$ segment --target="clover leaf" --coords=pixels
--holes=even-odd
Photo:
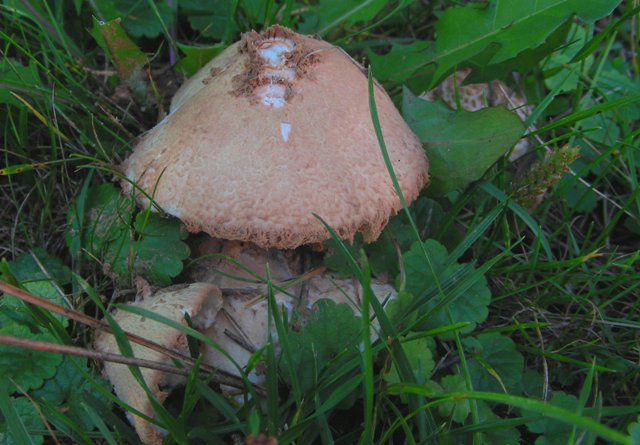
[[[397,297],[388,301],[384,308],[387,316],[391,322],[398,330],[402,330],[414,324],[418,314],[412,309],[414,299],[412,295],[405,291],[399,291]]]
[[[77,254],[82,250],[77,246],[82,246],[87,257],[100,260],[103,270],[122,283],[131,283],[133,275],[139,275],[152,283],[165,286],[171,284],[171,279],[182,271],[182,261],[189,256],[189,248],[183,241],[187,235],[177,219],[164,217],[152,212],[141,212],[134,217],[135,206],[131,199],[126,198],[113,185],[104,184],[90,189],[76,201],[69,214],[69,230],[67,236],[67,242],[73,254]]]
[[[524,360],[522,355],[517,351],[515,343],[508,337],[495,333],[488,333],[465,339],[464,344],[472,357],[468,362],[468,369],[471,379],[473,389],[479,391],[502,392],[508,392],[512,393],[520,391],[521,381],[524,369]]]
[[[506,428],[502,428],[488,429],[484,431],[481,437],[482,443],[486,445],[510,445],[523,443],[520,436],[518,429],[514,428]],[[483,401],[475,401],[478,412],[478,424],[488,424],[492,422],[499,424],[503,419],[494,413],[488,404]]]
[[[39,400],[44,400],[55,406],[69,418],[86,431],[94,429],[94,423],[83,407],[86,393],[97,395],[92,383],[85,376],[90,373],[86,359],[69,356],[65,356],[53,377],[45,381],[42,387],[32,392],[32,396]],[[109,388],[109,384],[98,378],[97,383]],[[101,401],[107,400],[101,397]]]
[[[374,242],[364,246],[373,275],[379,276],[385,274],[392,276],[398,275],[400,260],[399,256],[401,252],[408,250],[416,238],[406,214],[401,212],[390,219],[382,235]],[[440,228],[445,217],[445,213],[442,207],[437,201],[424,197],[420,197],[409,206],[411,218],[416,225],[421,239],[426,239]]]
[[[434,341],[429,338],[419,338],[410,340],[404,339],[399,340],[406,355],[412,370],[418,381],[428,381],[435,366],[435,362],[433,356],[432,351],[435,347]],[[392,365],[388,373],[383,377],[389,384],[398,383],[403,383],[395,365]]]
[[[548,418],[542,418],[525,424],[530,431],[542,435],[535,440],[535,445],[555,445],[566,444],[572,431],[572,425]],[[559,391],[554,393],[551,399],[548,403],[552,405],[566,409],[573,412],[578,406],[578,399],[572,395],[568,395],[563,392]]]
[[[426,299],[420,306],[418,317],[423,319],[416,328],[427,330],[444,327],[453,323],[465,322],[470,324],[466,327],[459,330],[463,333],[467,333],[472,331],[477,323],[486,319],[491,296],[484,276],[475,274],[472,266],[457,264],[448,264],[446,248],[433,239],[424,242],[415,242],[408,251],[404,253],[403,260],[406,279],[406,290],[412,294],[418,299]],[[452,333],[444,333],[439,336],[446,339],[451,338]]]
[[[322,374],[335,358],[347,358],[355,356],[358,352],[357,346],[360,341],[359,335],[361,323],[359,319],[346,304],[337,304],[330,300],[323,300],[316,302],[305,325],[297,332],[288,332],[287,339],[291,353],[291,359],[301,390],[306,391],[312,388],[320,379]],[[280,366],[286,379],[290,381],[293,377],[288,364],[283,361]]]
[[[438,413],[443,416],[449,418],[458,423],[463,423],[470,413],[470,400],[460,400],[454,401],[446,402],[438,406]],[[459,374],[452,374],[443,377],[440,381],[440,386],[443,388],[443,392],[451,392],[466,391],[467,389],[464,377]]]
[[[41,416],[33,402],[25,397],[16,397],[12,402],[12,407],[27,432],[32,431],[44,431],[45,427],[42,421]],[[3,417],[0,412],[0,444],[7,445],[22,445],[13,435],[10,428],[6,424]],[[44,436],[35,434],[29,434],[30,443],[34,445],[39,445],[44,443]]]
[[[135,262],[136,270],[147,279],[155,283],[166,285],[171,284],[171,277],[177,276],[182,270],[183,266],[182,261],[190,255],[189,247],[182,241],[187,237],[187,232],[181,228],[178,220],[160,217],[156,214],[149,214],[149,219],[145,222],[145,213],[139,213],[136,218],[134,226],[139,238],[135,243],[134,248],[136,255]]]
[[[54,376],[63,356],[59,354],[0,344],[0,374],[5,382],[20,388],[21,392],[41,386],[45,380]],[[28,327],[12,323],[8,325],[0,327],[0,335],[4,335],[45,342],[56,343],[55,337],[47,332],[32,332]]]
[[[21,254],[12,261],[5,263],[0,278],[6,281],[10,281],[35,295],[60,305],[66,306],[61,287],[71,283],[71,271],[60,259],[49,254],[43,248],[35,248],[29,252]],[[27,323],[31,317],[26,314],[26,309],[23,303],[14,298],[7,295],[0,309],[0,317],[7,317],[16,320],[20,319]],[[62,315],[50,314],[67,327],[68,319]],[[10,311],[15,313],[10,315]]]

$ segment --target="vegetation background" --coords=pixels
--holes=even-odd
[[[192,371],[187,389],[159,411],[158,424],[168,432],[167,443],[241,443],[248,434],[267,433],[282,443],[333,443],[640,444],[640,269],[640,190],[638,186],[640,94],[638,0],[457,1],[453,0],[284,0],[73,0],[4,0],[0,5],[0,251],[2,280],[51,301],[101,319],[109,306],[132,296],[132,277],[139,275],[158,285],[179,284],[189,253],[178,221],[141,211],[114,186],[116,167],[130,151],[133,140],[166,113],[168,101],[180,82],[248,30],[276,23],[329,40],[368,65],[394,99],[427,151],[432,163],[432,184],[411,207],[393,219],[381,240],[369,246],[331,244],[324,263],[336,273],[355,275],[365,284],[370,274],[394,279],[401,291],[399,301],[384,311],[374,306],[384,339],[359,351],[361,321],[356,316],[329,305],[299,333],[279,326],[282,341],[295,346],[304,333],[316,354],[293,347],[278,362],[268,347],[264,352],[270,392],[265,403],[250,401],[240,406],[212,391],[216,386]],[[0,443],[138,443],[138,439],[122,413],[127,410],[101,377],[99,361],[1,344],[0,353]],[[499,79],[526,97],[533,110],[524,124],[502,107],[469,113],[417,98],[457,69],[471,66],[475,82]],[[51,346],[91,346],[92,329],[4,294],[0,301],[0,336],[48,342]],[[508,151],[531,124],[532,151],[514,164],[508,160]],[[308,372],[293,373],[284,363],[296,363]],[[333,331],[317,334],[330,320]]]

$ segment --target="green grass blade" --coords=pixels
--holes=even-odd
[[[274,348],[274,340],[272,334],[272,322],[276,317],[280,320],[280,310],[277,305],[273,288],[270,277],[270,271],[267,263],[265,272],[267,283],[268,313],[269,319],[267,325],[268,334],[267,335],[266,356],[267,374],[266,378],[267,404],[267,430],[269,434],[274,436],[278,434],[280,421],[279,420],[278,370],[277,361]],[[284,324],[276,321],[279,338],[285,338],[287,334],[284,329]],[[292,373],[293,381],[297,383],[297,377]],[[294,394],[299,395],[299,391],[297,394],[294,389]],[[301,399],[296,398],[297,402]],[[287,354],[289,353],[287,348]]]
[[[363,282],[361,283],[363,291],[361,308],[362,336],[362,343],[364,350],[361,356],[362,361],[361,365],[363,377],[364,391],[364,401],[363,405],[364,415],[364,428],[359,443],[362,445],[366,445],[373,442],[373,427],[374,393],[373,355],[371,346],[370,317],[370,301],[376,298],[371,289],[371,273],[365,253],[361,251],[362,270]]]
[[[529,228],[532,232],[536,234],[539,241],[549,259],[553,259],[554,257],[549,242],[542,232],[541,226],[520,206],[514,202],[502,191],[489,182],[481,181],[478,186],[489,195],[501,202],[506,204]]]
[[[586,378],[583,384],[578,401],[577,409],[575,414],[582,415],[592,389],[593,382],[595,371],[595,358],[592,362],[592,366],[590,367]],[[577,428],[578,427],[574,426],[567,442],[569,444],[574,444],[577,432]]]
[[[432,407],[443,403],[462,400],[480,400],[513,406],[540,414],[546,417],[551,418],[571,426],[587,430],[610,442],[625,445],[634,445],[630,437],[589,418],[556,406],[536,400],[523,397],[504,394],[485,392],[471,391],[469,392],[457,392],[449,393],[444,397],[438,398],[428,404]],[[433,397],[431,391],[422,386],[414,385],[398,384],[386,389],[390,394],[415,393]]]
[[[8,381],[0,385],[0,412],[4,418],[9,431],[15,443],[27,445],[34,445],[32,438],[14,407],[10,397],[9,397],[7,385]]]

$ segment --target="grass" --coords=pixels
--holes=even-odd
[[[625,0],[609,15],[588,23],[573,19],[574,29],[534,62],[518,52],[502,77],[533,104],[536,148],[517,166],[502,158],[487,166],[485,173],[444,196],[423,195],[392,220],[380,241],[368,246],[349,246],[335,239],[324,264],[356,277],[365,289],[360,319],[329,307],[306,331],[291,330],[289,317],[276,309],[273,286],[269,284],[273,329],[280,341],[264,347],[266,404],[253,399],[240,404],[194,370],[184,391],[173,395],[161,418],[170,443],[242,443],[248,435],[269,434],[282,443],[409,443],[563,443],[640,443],[640,210],[638,132],[640,88],[637,58],[638,2]],[[373,63],[371,70],[400,104],[403,84],[416,93],[437,80],[423,60],[445,60],[436,47],[412,49],[401,44],[435,41],[447,32],[439,20],[446,9],[469,2],[396,1],[379,7],[373,2],[281,2],[221,2],[218,9],[199,9],[187,2],[172,13],[168,2],[141,2],[119,12],[120,2],[33,2],[12,0],[0,5],[0,208],[0,278],[50,300],[102,318],[101,307],[128,300],[131,285],[105,272],[106,250],[94,249],[84,236],[70,236],[69,213],[95,185],[111,183],[135,136],[156,123],[181,76],[168,66],[171,58],[187,59],[176,44],[212,45],[237,40],[241,31],[279,22],[340,44],[357,59],[405,50],[403,58]],[[126,409],[100,377],[101,363],[80,359],[39,367],[39,355],[0,345],[0,370],[9,380],[0,384],[0,437],[20,443],[136,443],[137,437],[123,415]],[[91,347],[92,330],[23,304],[7,295],[0,300],[0,335],[27,333],[64,344]],[[130,38],[123,48],[141,48],[151,63],[127,68],[132,75],[124,79],[92,16],[107,22],[119,15]],[[305,355],[294,346],[323,322],[335,326],[336,351],[321,338],[314,338],[314,354]],[[397,303],[379,303],[368,287],[374,277],[388,276],[401,290]],[[517,190],[549,190],[536,207],[527,211],[516,202]],[[144,238],[144,229],[133,233],[135,216],[125,212],[119,221],[125,228],[124,242]],[[367,328],[341,338],[352,326],[367,327],[370,314],[381,330],[375,342]],[[579,159],[555,157],[564,147],[577,148]],[[475,67],[486,63],[479,52],[468,58]],[[484,141],[467,144],[480,150]],[[247,394],[256,390],[245,380]],[[23,383],[25,374],[36,380]]]

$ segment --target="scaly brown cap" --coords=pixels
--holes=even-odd
[[[261,34],[249,32],[195,74],[175,95],[170,114],[141,138],[123,167],[127,177],[136,183],[168,213],[180,218],[191,232],[203,231],[214,237],[252,242],[264,248],[295,248],[301,245],[322,242],[330,235],[312,213],[319,215],[344,239],[352,239],[356,232],[362,232],[366,241],[376,240],[388,220],[401,206],[384,163],[370,117],[366,75],[358,64],[339,48],[319,39],[302,36],[280,26],[273,26]],[[422,145],[408,127],[383,89],[376,84],[375,97],[385,142],[403,194],[409,202],[415,199],[427,180],[428,165]],[[138,193],[139,201],[146,206],[149,201]]]

